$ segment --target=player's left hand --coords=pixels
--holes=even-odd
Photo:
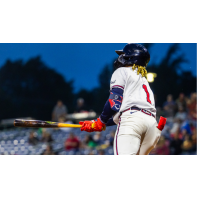
[[[89,132],[93,132],[92,125],[93,122],[91,121],[83,121],[82,123],[82,121],[78,123],[83,126],[81,128],[80,130],[83,131]]]
[[[106,125],[103,123],[101,121],[98,117],[97,120],[98,121],[89,121],[79,122],[80,125],[82,125],[81,130],[81,131],[92,132],[97,131],[102,132],[100,131],[106,130]]]

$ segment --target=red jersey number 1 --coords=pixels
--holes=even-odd
[[[147,97],[147,103],[148,101],[151,105],[150,95],[147,89],[147,86],[143,84],[143,89],[145,90]]]

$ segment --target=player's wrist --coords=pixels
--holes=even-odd
[[[103,121],[100,115],[98,119],[97,117],[97,121],[99,119],[101,123],[105,125],[107,123]]]
[[[101,118],[97,118],[97,120],[92,123],[92,126],[91,126],[94,131],[101,131],[106,129],[106,127],[105,123],[104,123],[99,119]]]

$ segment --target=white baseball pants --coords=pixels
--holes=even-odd
[[[155,148],[156,145],[159,140],[161,133],[161,131],[156,127],[157,125],[156,119],[153,117],[143,113],[140,111],[132,110],[130,110],[123,113],[122,114],[119,120],[119,121],[116,132],[114,142],[114,154],[117,155],[148,155],[153,148]]]

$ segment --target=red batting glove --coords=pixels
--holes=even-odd
[[[157,128],[162,131],[163,130],[166,123],[167,118],[165,118],[161,116],[158,124]]]
[[[96,131],[100,132],[104,130],[106,130],[106,125],[105,124],[101,122],[100,118],[97,118],[97,121],[95,121],[92,123],[92,127],[94,131]]]
[[[82,122],[79,122],[80,126],[81,124],[82,126],[80,130],[83,131],[89,132],[93,132],[92,125],[93,122],[91,121],[86,121]]]
[[[81,124],[82,126],[80,130],[82,131],[91,132],[98,131],[100,132],[106,129],[106,125],[104,123],[103,124],[99,118],[98,117],[97,121],[89,121],[79,122],[80,126]]]

